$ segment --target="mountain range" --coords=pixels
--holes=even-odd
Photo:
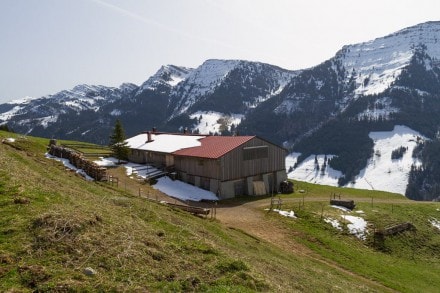
[[[220,134],[231,134],[236,133],[257,135],[282,145],[290,151],[299,153],[292,169],[298,168],[312,156],[325,155],[325,169],[321,161],[320,167],[325,174],[327,167],[340,172],[336,184],[343,186],[354,184],[375,155],[375,141],[370,132],[391,131],[399,124],[419,134],[411,155],[414,160],[408,170],[403,170],[408,181],[405,193],[410,198],[428,200],[439,199],[440,189],[440,150],[439,135],[440,117],[440,22],[426,22],[367,42],[345,46],[331,58],[311,68],[294,71],[263,63],[238,60],[208,60],[195,69],[171,65],[163,66],[140,86],[127,83],[118,88],[92,85],[80,85],[68,90],[39,98],[27,98],[0,105],[0,124],[6,124],[16,132],[52,138],[80,140],[106,144],[116,119],[121,119],[128,136],[156,127],[160,130],[177,132],[186,128],[195,132],[208,132]]]

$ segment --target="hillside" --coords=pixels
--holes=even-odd
[[[108,144],[108,134],[117,118],[122,122],[129,137],[156,126],[160,131],[177,132],[186,128],[197,133],[256,135],[287,148],[291,152],[300,153],[298,164],[313,156],[326,155],[333,158],[328,165],[339,174],[337,181],[338,186],[357,186],[356,182],[364,180],[362,172],[371,166],[376,151],[374,142],[369,135],[374,132],[391,132],[397,126],[406,127],[426,138],[427,143],[418,145],[414,160],[418,163],[398,170],[400,178],[406,178],[399,192],[415,200],[437,200],[440,186],[439,176],[429,176],[440,173],[440,157],[430,150],[431,140],[433,145],[438,143],[440,124],[439,116],[440,106],[440,52],[438,44],[440,37],[440,21],[432,21],[411,26],[378,38],[355,44],[345,45],[331,58],[313,67],[300,70],[288,70],[272,65],[254,61],[209,59],[196,68],[168,65],[161,66],[158,71],[139,86],[126,83],[117,88],[98,85],[82,85],[50,95],[36,98],[25,98],[0,105],[0,122],[19,133],[50,138],[78,140],[102,144]],[[320,182],[315,176],[310,182]]]
[[[296,188],[306,191],[283,196],[282,210],[294,210],[298,218],[293,220],[264,210],[270,206],[269,198],[245,198],[218,203],[216,219],[197,217],[138,196],[137,191],[140,187],[152,197],[157,192],[148,185],[137,186],[135,181],[121,175],[119,188],[108,184],[86,181],[57,162],[44,157],[48,139],[26,137],[0,131],[0,139],[16,138],[0,145],[0,291],[44,292],[49,291],[154,291],[252,292],[256,291],[287,292],[394,292],[435,292],[440,282],[438,274],[439,264],[440,231],[435,225],[440,220],[440,205],[433,203],[416,203],[392,194],[312,185],[302,183]],[[339,210],[328,206],[329,194],[338,193],[356,200],[359,209],[364,211],[363,217],[373,226],[379,228],[396,222],[411,221],[416,228],[416,233],[409,231],[376,244],[371,237],[361,240],[351,235],[348,230],[338,231],[321,219],[341,217]]]
[[[379,190],[397,193],[405,195],[407,189],[408,179],[408,175],[412,169],[422,166],[421,160],[413,156],[418,145],[422,145],[427,140],[423,135],[404,126],[396,125],[392,131],[388,131],[370,132],[368,136],[373,142],[373,154],[368,161],[367,166],[348,182],[347,186],[355,188],[374,190]],[[286,160],[286,164],[291,171],[288,176],[295,179],[314,183],[334,186],[338,186],[341,180],[345,179],[342,172],[334,169],[329,165],[336,165],[332,160],[338,157],[328,154],[323,154],[311,155],[298,164],[297,161],[301,154],[297,153],[289,156]]]

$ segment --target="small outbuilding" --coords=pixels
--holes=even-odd
[[[127,142],[130,149],[129,160],[133,162],[149,164],[161,168],[176,171],[177,179],[213,192],[221,199],[231,198],[238,195],[260,195],[277,193],[281,182],[287,179],[285,164],[285,158],[287,151],[283,148],[256,136],[225,136],[197,135],[182,133],[165,133],[154,131],[148,131],[128,139]]]

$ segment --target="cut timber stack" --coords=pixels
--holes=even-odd
[[[375,232],[375,236],[383,236],[394,235],[407,230],[411,230],[415,229],[414,225],[411,224],[413,223],[405,222],[403,223],[398,224],[388,227],[387,227],[384,229],[379,230]]]
[[[348,209],[353,210],[355,208],[355,204],[353,200],[345,200],[331,199],[330,202],[331,205],[339,206],[344,207]]]
[[[58,157],[68,159],[71,164],[77,168],[82,170],[88,175],[98,181],[100,181],[107,178],[106,169],[89,160],[84,157],[79,153],[71,149],[51,144],[49,150],[49,154]]]

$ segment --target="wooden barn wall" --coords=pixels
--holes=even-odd
[[[284,149],[258,138],[254,138],[243,145],[230,152],[218,160],[175,156],[175,165],[176,169],[191,175],[217,179],[222,181],[233,180],[255,175],[271,173],[276,171],[285,170],[285,161],[286,151]],[[243,148],[248,147],[253,147],[257,146],[268,146],[268,158],[250,160],[244,160],[243,153]]]
[[[221,180],[232,180],[240,178],[273,172],[281,170],[285,170],[285,164],[286,150],[280,147],[265,141],[258,138],[254,138],[243,145],[230,152],[223,157],[222,158],[223,172]],[[246,147],[254,147],[257,146],[268,146],[268,157],[266,158],[250,160],[244,160],[243,153],[243,149]]]
[[[220,164],[220,160],[212,159],[203,159],[199,158],[187,157],[176,156],[174,160],[176,170],[182,171],[188,174],[196,176],[211,178],[216,179],[220,179],[221,174],[220,169],[221,165]]]
[[[166,165],[166,155],[162,153],[151,152],[147,152],[147,163],[155,166],[160,168],[161,167],[165,167]]]
[[[157,167],[163,167],[167,165],[171,165],[173,164],[172,159],[168,158],[168,161],[167,159],[167,155],[163,153],[154,152],[150,152],[142,150],[131,149],[128,156],[129,161],[137,163],[145,164],[145,163],[153,165]],[[168,157],[173,157],[170,155],[168,155]]]
[[[128,160],[135,163],[144,163],[146,162],[145,155],[144,151],[140,150],[132,149],[129,151]]]

